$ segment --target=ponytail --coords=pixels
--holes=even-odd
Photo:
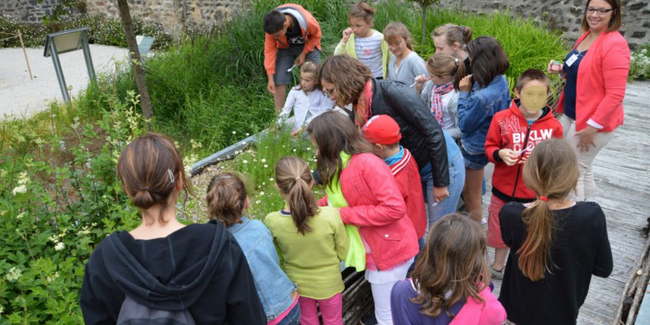
[[[438,52],[433,55],[427,60],[427,68],[430,74],[442,76],[454,76],[454,88],[459,91],[459,84],[461,79],[465,77],[466,73],[466,69],[463,61],[459,59],[454,57],[450,54]]]
[[[213,177],[208,187],[206,198],[207,202],[209,218],[211,220],[219,220],[223,222],[227,228],[237,223],[241,223],[242,214],[245,207],[247,194],[243,181],[238,177],[229,173],[225,173]]]
[[[523,244],[516,252],[519,256],[518,265],[524,276],[528,277],[532,281],[536,281],[544,279],[545,272],[551,272],[549,264],[551,247],[553,240],[553,234],[554,222],[552,213],[545,201],[540,199],[535,202],[523,212],[523,218],[524,222],[527,226],[527,234]]]
[[[298,230],[303,235],[311,230],[308,224],[308,219],[318,213],[318,208],[310,185],[313,180],[308,166],[302,159],[295,157],[284,157],[279,160],[276,165],[276,183],[289,206],[294,224]]]

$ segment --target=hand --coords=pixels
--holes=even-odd
[[[275,94],[275,84],[273,79],[273,75],[270,75],[268,79],[267,88],[267,89],[271,94]]]
[[[414,78],[414,81],[417,87],[417,85],[421,85],[430,79],[425,76],[427,75],[421,74],[423,75],[419,75]]]
[[[433,190],[433,194],[435,201],[435,202],[439,202],[443,200],[449,196],[449,193],[447,187],[436,187],[434,186]]]
[[[468,75],[461,79],[461,80],[459,84],[459,90],[462,92],[470,92],[471,90],[471,85],[472,87],[471,81],[472,75]]]
[[[291,132],[291,136],[294,137],[295,137],[300,134],[303,130],[303,128],[300,128],[296,130]]]
[[[547,66],[547,72],[549,75],[552,74],[556,74],[559,72],[556,70],[552,69],[553,61],[554,60],[550,60]]]
[[[346,44],[350,37],[353,32],[351,28],[346,28],[342,33],[342,42]]]
[[[512,166],[516,164],[518,156],[517,153],[510,149],[501,149],[497,152],[499,156],[507,166]]]
[[[575,133],[574,136],[578,136],[579,140],[577,146],[578,150],[579,148],[581,152],[587,152],[590,145],[596,147],[594,140],[595,135],[598,133],[598,129],[588,125],[585,129],[582,130]]]
[[[297,58],[295,62],[296,65],[299,66],[300,66],[305,62],[306,58],[306,54],[307,53],[303,52]]]

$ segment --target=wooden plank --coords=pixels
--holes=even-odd
[[[607,218],[608,232],[614,260],[614,269],[610,277],[604,279],[593,276],[588,296],[580,311],[578,325],[597,324],[612,324],[624,287],[630,276],[635,272],[646,240],[643,236],[641,229],[648,224],[646,220],[650,215],[650,136],[650,111],[647,106],[650,102],[650,82],[635,82],[628,85],[624,102],[625,114],[625,124],[617,129],[611,141],[601,150],[594,163],[594,173],[599,190],[599,193],[595,200],[602,206]],[[488,192],[483,198],[484,212],[486,216],[490,198],[488,183]],[[491,164],[486,170],[486,179],[491,179],[493,168]],[[495,280],[495,294],[499,294],[501,281]],[[493,252],[490,248],[489,259],[493,260]]]

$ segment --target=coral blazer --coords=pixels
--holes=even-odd
[[[601,125],[600,132],[611,132],[618,126],[623,124],[624,114],[622,102],[624,97],[630,65],[630,51],[627,42],[619,32],[602,32],[591,46],[579,65],[576,92],[576,131],[583,130],[588,124],[596,127]],[[564,92],[562,92],[556,110],[562,114],[564,106]],[[579,38],[574,48],[591,33],[588,31]]]

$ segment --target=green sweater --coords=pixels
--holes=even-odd
[[[345,259],[348,251],[349,239],[337,209],[330,207],[321,207],[319,213],[308,220],[308,224],[311,230],[303,235],[298,232],[291,216],[280,212],[274,212],[267,215],[264,222],[271,232],[281,257],[281,264],[287,275],[297,286],[300,296],[319,300],[329,298],[345,290],[341,275],[340,266],[340,261]]]

